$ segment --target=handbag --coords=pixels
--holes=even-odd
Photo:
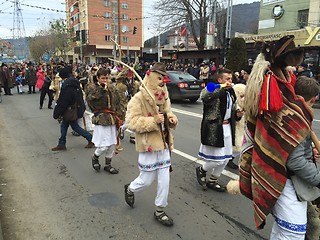
[[[77,107],[77,103],[76,101],[73,105],[69,106],[65,112],[63,114],[63,120],[67,122],[76,121],[78,118]]]

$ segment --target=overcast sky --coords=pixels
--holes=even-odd
[[[22,15],[25,28],[26,36],[31,36],[38,30],[47,26],[49,21],[61,18],[65,18],[65,13],[61,12],[57,12],[57,10],[65,11],[65,0],[20,0],[21,7],[22,11]],[[0,0],[0,38],[12,38],[13,19],[14,5],[11,0]],[[152,29],[152,4],[158,0],[144,0],[144,15],[145,19],[144,26],[144,40],[148,39],[157,33]],[[258,0],[233,0],[233,5],[237,4],[246,3],[251,3]],[[227,5],[227,0],[219,0],[219,2],[224,2],[225,5]]]

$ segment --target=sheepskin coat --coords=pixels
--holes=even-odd
[[[231,98],[232,102],[231,119],[229,119],[231,127],[232,135],[232,143],[234,147],[235,141],[235,122],[240,120],[240,118],[236,117],[236,104],[235,106],[236,97],[233,89],[231,88],[227,90],[223,88],[217,89],[213,92],[208,92],[206,88],[202,90],[200,97],[203,102],[203,118],[201,124],[201,144],[216,147],[224,147],[223,122],[226,111],[227,105],[227,91],[229,91]]]
[[[168,133],[168,144],[166,144],[164,133],[161,128],[161,125],[157,124],[154,116],[158,115],[157,114],[157,110],[153,99],[143,87],[140,87],[140,91],[134,95],[129,102],[127,107],[126,122],[128,128],[136,133],[136,150],[139,152],[145,152],[160,151],[169,147],[171,151],[173,148],[173,137],[170,130]],[[165,126],[167,123],[168,129],[176,126],[168,123],[168,118],[174,118],[177,123],[177,118],[171,111],[171,106],[169,98],[167,96],[165,103],[159,107],[159,111],[167,115]]]

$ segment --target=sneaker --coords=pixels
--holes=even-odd
[[[237,165],[231,160],[229,160],[229,162],[227,164],[228,167],[232,169],[238,169],[238,165]]]
[[[93,142],[89,142],[85,147],[86,148],[94,148],[95,146]]]
[[[58,145],[50,150],[55,151],[61,151],[66,150],[66,147],[64,146]]]
[[[130,191],[129,186],[129,184],[128,184],[124,185],[125,200],[128,205],[133,208],[134,203],[135,199],[134,197],[134,193]]]

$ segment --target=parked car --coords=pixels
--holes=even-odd
[[[168,76],[171,82],[167,83],[166,83],[169,94],[170,100],[174,101],[175,100],[183,100],[187,99],[191,101],[192,102],[196,102],[198,99],[200,95],[201,90],[205,87],[205,82],[204,84],[202,80],[197,79],[188,73],[183,72],[179,71],[167,71]]]

